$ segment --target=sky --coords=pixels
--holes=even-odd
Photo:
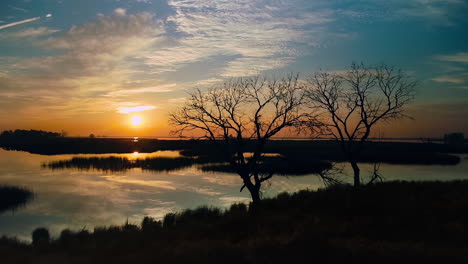
[[[167,113],[181,104],[189,91],[195,87],[207,88],[227,78],[267,74],[298,72],[303,78],[320,69],[338,71],[346,69],[353,62],[363,62],[369,65],[383,63],[401,68],[417,80],[416,99],[406,110],[414,118],[383,125],[381,131],[384,137],[439,137],[448,132],[462,132],[468,135],[468,17],[468,1],[457,0],[261,0],[38,0],[2,0],[0,4],[0,130],[19,129],[39,129],[58,132],[63,131],[72,136],[86,136],[92,133],[99,136],[143,136],[164,137],[168,135]],[[136,115],[143,120],[139,126],[131,125]]]

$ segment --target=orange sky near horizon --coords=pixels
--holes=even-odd
[[[77,118],[76,119],[52,117],[45,120],[40,119],[36,120],[28,120],[20,125],[13,119],[5,120],[0,130],[28,129],[34,129],[57,132],[65,131],[68,136],[76,136],[85,137],[91,134],[98,136],[115,137],[131,137],[135,136],[142,137],[173,137],[170,134],[171,128],[168,124],[168,113],[159,109],[147,110],[149,111],[134,112],[126,114],[116,113],[99,113],[91,115],[87,115],[85,120]],[[413,119],[392,120],[381,124],[373,129],[373,137],[396,138],[442,137],[446,133],[459,132],[466,133],[468,130],[468,123],[459,123],[459,117],[455,116],[451,118],[447,118],[436,109],[419,110],[416,105],[408,105],[408,113]],[[304,135],[298,135],[294,132],[286,131],[279,132],[278,137],[304,137]],[[140,125],[136,126],[132,124],[132,118],[136,116],[141,117],[142,121]],[[191,134],[187,132],[186,136],[198,136],[201,134],[194,132]],[[177,109],[174,105],[173,109]],[[437,121],[437,125],[433,124]]]

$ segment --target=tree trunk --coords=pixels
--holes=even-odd
[[[255,205],[259,203],[261,199],[260,198],[260,185],[255,185],[250,182],[249,184],[246,184],[247,189],[248,189],[251,196],[253,205]]]
[[[250,179],[249,174],[245,174],[239,173],[244,183],[244,185],[248,190],[250,194],[254,205],[259,203],[261,199],[260,198],[260,189],[261,183],[258,183],[254,184]]]
[[[248,189],[250,193],[252,200],[253,204],[256,205],[260,202],[260,186],[258,186],[258,187],[252,184],[249,189],[249,185],[248,188]]]
[[[360,185],[360,169],[356,161],[355,160],[351,160],[350,162],[353,170],[354,176],[354,187],[359,187]]]
[[[261,198],[260,200],[260,196],[259,189],[255,190],[250,192],[252,199],[253,204],[256,205],[260,202]]]

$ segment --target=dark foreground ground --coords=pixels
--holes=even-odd
[[[145,218],[140,225],[127,224],[117,227],[96,228],[92,231],[83,230],[75,232],[64,230],[60,236],[49,241],[41,232],[36,232],[35,245],[25,244],[6,237],[0,239],[0,263],[314,263],[353,263],[357,261],[380,263],[468,263],[468,181],[449,182],[387,182],[355,189],[345,186],[337,186],[314,192],[305,190],[295,194],[282,194],[275,198],[265,200],[254,209],[238,203],[225,211],[214,208],[202,208],[166,215],[162,222]]]

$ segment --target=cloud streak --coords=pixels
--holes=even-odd
[[[126,9],[122,8],[116,8],[114,11],[114,13],[121,16],[125,16],[126,14]]]
[[[14,37],[22,38],[27,37],[36,37],[49,35],[55,33],[59,31],[59,30],[47,28],[48,27],[40,27],[36,28],[29,28],[22,31],[11,34]]]
[[[442,55],[436,56],[436,59],[442,61],[451,62],[464,63],[468,63],[468,52],[461,52],[451,55]]]
[[[433,57],[442,68],[445,74],[440,76],[437,76],[431,79],[432,81],[441,83],[450,84],[455,87],[465,89],[468,82],[468,68],[467,70],[468,62],[468,52],[459,52],[459,53],[444,55],[438,55]]]
[[[173,91],[173,88],[177,85],[174,83],[170,84],[167,84],[148,87],[134,88],[129,89],[129,88],[124,89],[110,92],[107,96],[125,96],[144,93],[163,93]]]
[[[451,75],[441,76],[431,79],[434,81],[438,82],[442,82],[458,84],[468,83],[468,75],[466,72],[465,74]]]
[[[134,107],[121,107],[118,109],[118,113],[127,114],[135,112],[139,112],[151,110],[156,109],[156,107],[154,106],[136,106]]]
[[[22,24],[31,22],[41,19],[40,17],[36,17],[28,19],[27,19],[11,23],[4,25],[2,25],[0,26],[0,30],[11,27]]]

